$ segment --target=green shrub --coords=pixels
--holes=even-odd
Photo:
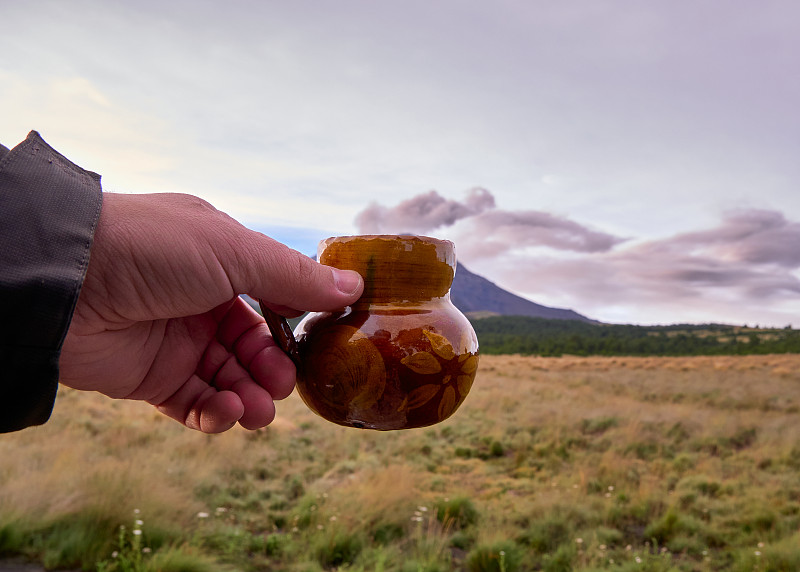
[[[302,479],[295,475],[291,478],[287,484],[287,488],[288,498],[291,500],[295,500],[301,497],[305,494],[305,487]]]
[[[274,557],[279,556],[284,552],[288,543],[287,535],[281,534],[271,534],[264,538],[263,545],[263,550],[266,555]]]
[[[528,546],[538,553],[543,554],[554,552],[561,545],[570,542],[573,536],[573,530],[567,520],[559,516],[552,516],[548,518],[536,521],[521,535],[520,542]]]
[[[735,434],[726,440],[728,445],[734,449],[739,450],[749,447],[754,444],[757,436],[757,432],[756,428],[751,427],[749,428],[741,428],[737,430]]]
[[[596,538],[598,543],[610,547],[620,545],[623,541],[624,537],[623,533],[616,529],[603,526],[599,526],[595,531]]]
[[[665,446],[653,440],[648,441],[640,441],[629,444],[625,449],[625,455],[630,454],[640,460],[649,461],[658,458],[674,458],[674,450],[669,446]]]
[[[572,572],[573,568],[573,562],[575,555],[575,549],[573,544],[562,544],[552,556],[544,556],[542,568],[543,572]]]
[[[468,555],[465,562],[466,568],[469,572],[514,572],[518,570],[524,559],[524,555],[523,551],[517,544],[510,540],[503,540],[496,543],[480,545],[473,549]]]
[[[450,526],[456,529],[461,529],[476,523],[478,519],[479,514],[472,501],[466,497],[457,497],[450,499],[445,499],[436,504],[436,512],[437,520],[446,526]]]
[[[155,554],[152,559],[149,561],[144,569],[145,572],[219,572],[230,569],[221,565],[215,560],[207,556],[182,548],[172,548]]]
[[[450,539],[450,546],[456,548],[467,551],[473,544],[475,540],[474,535],[466,531],[461,530],[455,532]]]
[[[766,507],[759,507],[753,509],[744,516],[743,521],[743,530],[747,533],[758,533],[762,534],[772,530],[776,525],[778,521],[777,515],[773,511]]]
[[[471,458],[473,455],[473,449],[466,447],[456,447],[454,451],[455,456],[463,458]]]
[[[605,432],[609,429],[618,426],[618,419],[613,416],[608,417],[601,417],[589,419],[583,419],[580,424],[580,429],[583,434],[592,435],[599,435]]]
[[[706,528],[704,523],[688,515],[679,513],[673,509],[669,509],[659,520],[647,526],[644,533],[645,538],[654,540],[660,544],[668,544],[670,540],[679,536],[695,537],[699,535],[705,535]]]
[[[490,445],[489,453],[491,457],[500,457],[504,456],[505,452],[505,448],[499,441],[495,440]]]
[[[7,523],[0,526],[0,555],[12,555],[20,552],[24,543],[24,534],[18,523]]]
[[[374,542],[380,545],[385,545],[402,538],[405,536],[405,530],[400,524],[394,523],[384,523],[376,526],[371,534]]]
[[[403,562],[400,572],[448,572],[452,569],[449,565],[437,562],[421,562],[415,559],[411,559]]]
[[[314,495],[307,494],[300,499],[299,499],[293,512],[294,516],[292,521],[294,525],[301,529],[309,527],[317,518],[319,505],[319,501]]]
[[[615,504],[609,507],[607,512],[606,519],[607,523],[613,527],[625,532],[640,529],[647,527],[649,523],[658,518],[663,514],[665,507],[664,502],[656,496],[646,498],[627,504]]]
[[[720,493],[721,488],[721,484],[718,482],[707,480],[701,480],[696,482],[694,488],[700,493],[704,495],[712,498],[717,497]]]
[[[702,537],[696,536],[691,536],[683,534],[678,534],[667,542],[666,546],[670,552],[688,554],[695,557],[701,557],[705,551],[707,553],[708,546]]]
[[[363,548],[363,541],[358,535],[339,530],[329,537],[318,542],[315,551],[317,560],[323,567],[336,567],[353,563]]]
[[[37,552],[41,552],[43,564],[48,568],[70,568],[78,566],[93,566],[95,562],[111,553],[115,535],[119,529],[117,523],[104,518],[99,518],[89,512],[84,514],[70,515],[57,520],[41,531],[36,537],[40,539],[37,543]]]
[[[761,572],[786,572],[800,570],[800,535],[795,535],[776,544],[764,546],[760,545],[750,549],[743,549],[738,552],[735,565],[731,567],[732,572],[750,572],[754,570]]]
[[[681,453],[676,456],[672,463],[673,468],[677,471],[683,473],[693,468],[696,464],[696,458],[694,455],[690,455],[686,453]]]

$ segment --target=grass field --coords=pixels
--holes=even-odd
[[[0,556],[23,555],[52,567],[108,571],[324,570],[417,571],[613,570],[800,571],[800,354],[768,356],[665,358],[552,358],[484,355],[475,385],[464,406],[447,422],[427,429],[382,433],[336,427],[317,418],[294,396],[279,405],[278,418],[267,430],[206,436],[185,429],[141,403],[115,402],[94,394],[61,391],[52,421],[42,427],[0,437]]]

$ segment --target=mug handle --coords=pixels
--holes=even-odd
[[[278,314],[265,305],[262,300],[258,299],[259,306],[272,336],[279,348],[292,360],[296,367],[299,367],[299,361],[297,345],[293,332],[285,317]]]

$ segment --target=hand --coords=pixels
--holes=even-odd
[[[76,389],[99,391],[111,397],[144,400],[193,429],[211,433],[225,431],[237,423],[250,430],[268,425],[276,415],[273,401],[287,397],[294,387],[295,370],[291,360],[276,347],[261,316],[237,295],[245,293],[268,304],[274,310],[291,318],[306,310],[331,310],[349,305],[360,297],[364,282],[357,273],[328,268],[260,233],[249,230],[197,197],[176,194],[132,195],[106,193],[92,248],[87,273],[60,357],[60,382]]]

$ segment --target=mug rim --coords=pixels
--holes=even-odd
[[[320,252],[327,246],[336,242],[343,243],[355,240],[373,241],[378,240],[392,240],[412,242],[419,242],[440,245],[450,249],[455,247],[453,242],[447,239],[443,239],[424,235],[408,234],[365,234],[363,235],[346,235],[332,236],[322,240],[318,244],[318,252]]]

